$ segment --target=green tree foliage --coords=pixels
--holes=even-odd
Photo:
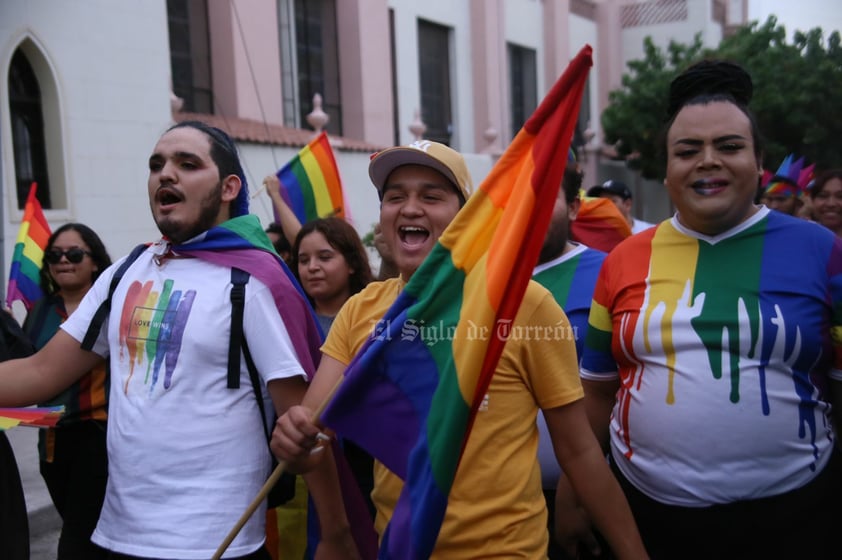
[[[764,24],[755,22],[723,40],[716,49],[703,49],[699,35],[688,45],[671,42],[665,51],[657,46],[648,38],[644,42],[644,59],[628,62],[629,72],[622,77],[622,88],[609,93],[610,106],[603,112],[602,121],[606,142],[615,146],[618,156],[648,179],[661,179],[664,173],[663,150],[659,138],[664,122],[669,83],[682,69],[703,58],[720,58],[734,61],[744,66],[753,77],[754,95],[751,105],[764,139],[764,166],[774,171],[788,153],[805,157],[819,169],[842,166],[842,107],[838,96],[842,89],[842,49],[839,32],[832,33],[825,43],[820,27],[805,33],[796,32],[792,41],[787,43],[785,28],[772,16]]]

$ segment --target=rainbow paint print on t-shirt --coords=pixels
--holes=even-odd
[[[736,228],[712,239],[684,230],[675,218],[628,240],[607,257],[595,290],[582,364],[583,375],[599,377],[618,371],[621,384],[614,420],[626,458],[634,454],[637,437],[663,438],[654,422],[669,423],[669,431],[690,436],[706,430],[721,430],[741,435],[740,417],[758,415],[792,423],[788,430],[815,459],[827,443],[817,441],[827,434],[826,382],[830,371],[841,369],[839,337],[830,335],[842,325],[842,243],[824,228],[777,213],[763,210]],[[705,407],[723,412],[700,423],[694,412]],[[646,402],[647,416],[636,415],[637,406]]]

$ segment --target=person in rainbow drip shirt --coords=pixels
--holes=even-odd
[[[672,81],[664,141],[667,165],[664,183],[677,210],[675,217],[621,243],[606,258],[595,289],[580,369],[590,417],[598,437],[610,452],[610,462],[631,506],[651,558],[838,558],[842,549],[833,536],[839,519],[842,478],[833,424],[840,421],[842,376],[842,242],[831,233],[810,223],[753,203],[762,171],[760,137],[748,107],[753,85],[746,71],[733,63],[703,60]],[[559,523],[568,547],[587,533]],[[576,510],[560,512],[558,499],[556,517],[575,520]]]

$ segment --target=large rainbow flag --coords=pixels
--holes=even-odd
[[[477,411],[491,381],[506,341],[494,336],[470,339],[469,329],[485,326],[495,333],[498,325],[514,320],[540,250],[561,182],[586,80],[591,63],[591,46],[585,46],[541,103],[475,193],[453,221],[382,320],[383,330],[373,334],[346,370],[344,381],[321,417],[326,424],[364,448],[406,482],[389,525],[381,539],[380,558],[427,558],[432,553],[446,510],[450,489]],[[409,322],[443,325],[443,332],[455,332],[452,340],[428,346],[420,337],[401,337],[401,329]]]
[[[347,217],[347,207],[335,158],[326,133],[322,132],[276,173],[281,184],[281,194],[301,223],[327,216]]]
[[[21,300],[28,312],[33,304],[44,295],[40,285],[39,273],[42,266],[44,251],[51,233],[49,226],[44,216],[40,203],[36,197],[37,183],[33,182],[28,195],[12,258],[6,298],[6,306],[10,308],[13,301]]]

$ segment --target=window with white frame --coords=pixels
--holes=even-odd
[[[418,26],[419,78],[421,102],[421,116],[426,127],[425,138],[445,144],[450,145],[453,133],[452,122],[450,60],[450,28],[419,19]]]
[[[537,67],[535,50],[509,43],[507,47],[508,63],[509,67],[510,109],[511,128],[510,139],[514,137],[537,107]]]
[[[18,209],[23,209],[32,183],[37,183],[36,196],[44,209],[52,208],[48,167],[47,152],[41,89],[37,75],[25,53],[19,47],[13,54],[9,70],[8,85],[10,120],[14,159],[15,179]]]
[[[330,118],[325,128],[332,134],[342,135],[342,112],[336,10],[336,0],[279,0],[279,27],[282,67],[282,88],[285,122],[286,126],[302,128],[308,127],[306,117],[313,109],[313,100],[316,93],[322,96],[322,109]]]
[[[207,4],[206,0],[167,0],[167,8],[173,93],[184,101],[182,111],[209,114],[214,114],[214,99],[213,94]]]

